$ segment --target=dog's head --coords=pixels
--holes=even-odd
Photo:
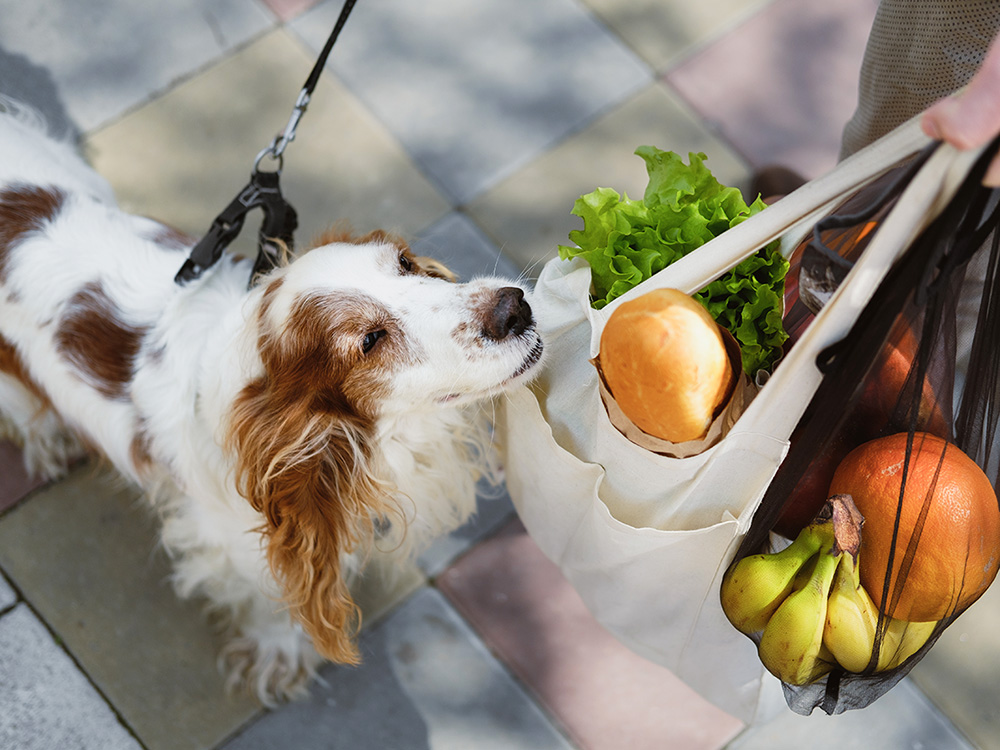
[[[230,442],[235,454],[241,492],[264,517],[269,560],[293,611],[326,657],[346,663],[358,660],[351,637],[358,617],[340,569],[340,555],[371,533],[372,520],[391,511],[390,489],[372,468],[379,421],[484,398],[531,377],[541,359],[542,345],[523,288],[490,277],[458,285],[441,265],[414,255],[404,243],[379,232],[357,240],[338,236],[263,279],[254,324],[260,371],[243,389],[234,403]]]

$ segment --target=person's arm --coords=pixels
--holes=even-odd
[[[960,149],[972,148],[986,143],[1000,133],[1000,35],[991,45],[980,68],[965,88],[959,93],[941,100],[929,108],[924,115],[921,122],[924,132],[933,138],[945,141]],[[982,182],[989,187],[1000,187],[1000,154],[990,165]]]

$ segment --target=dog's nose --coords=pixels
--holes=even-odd
[[[499,341],[510,335],[518,335],[524,332],[532,322],[532,313],[529,304],[525,301],[523,292],[520,288],[512,287],[503,287],[495,292],[493,306],[486,314],[483,327],[483,332],[486,337]]]

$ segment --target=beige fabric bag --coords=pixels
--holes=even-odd
[[[581,260],[548,262],[536,286],[534,304],[547,347],[547,365],[539,381],[510,395],[498,416],[498,433],[505,450],[508,489],[524,525],[545,554],[558,565],[599,621],[634,651],[669,668],[709,700],[747,723],[782,700],[777,682],[764,673],[751,642],[728,623],[717,600],[720,580],[788,446],[788,438],[822,378],[814,363],[818,352],[845,335],[890,265],[950,197],[972,165],[975,155],[942,145],[919,172],[843,284],[721,442],[691,458],[669,458],[633,445],[611,425],[598,392],[597,372],[589,360],[596,355],[604,323],[617,305],[658,287],[695,292],[779,236],[789,250],[846,195],[928,144],[915,119],[840,164],[837,168],[688,255],[598,312],[589,305],[590,270]]]

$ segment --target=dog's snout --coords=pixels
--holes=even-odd
[[[514,287],[503,287],[495,292],[492,306],[487,310],[483,324],[483,332],[486,337],[495,340],[501,340],[511,335],[518,335],[524,332],[532,323],[532,313],[521,289]]]

